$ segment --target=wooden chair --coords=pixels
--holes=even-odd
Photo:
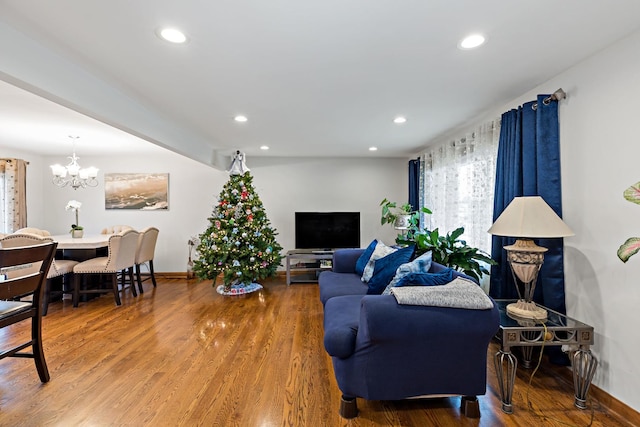
[[[135,265],[136,275],[139,291],[141,294],[143,291],[142,282],[151,279],[154,287],[156,287],[156,281],[154,273],[153,261],[159,230],[155,227],[148,227],[140,231],[140,234],[136,254]],[[149,277],[146,277],[143,281],[141,278],[141,265],[146,263],[148,263]]]
[[[52,287],[54,279],[62,276],[63,282],[73,271],[73,267],[79,262],[74,260],[57,260],[53,259],[47,273],[45,289],[42,300],[43,306],[43,316],[47,315],[49,303],[53,292]],[[33,234],[25,232],[17,232],[0,238],[0,247],[17,247],[38,245],[44,243],[52,242],[53,239],[45,234]],[[56,293],[62,294],[64,283],[61,289]]]
[[[0,359],[10,357],[33,358],[35,363],[41,382],[48,382],[50,378],[44,355],[42,343],[42,308],[41,299],[43,294],[46,275],[54,256],[57,245],[54,241],[33,246],[10,248],[0,248],[0,271],[11,272],[10,277],[0,282],[0,329],[19,322],[31,320],[31,339],[23,343],[1,352]],[[32,353],[27,353],[22,350],[32,346]],[[35,265],[36,269],[30,268],[20,268],[30,264]],[[27,297],[31,297],[31,301],[21,301]]]
[[[95,258],[76,264],[73,269],[74,277],[73,306],[77,308],[81,294],[109,293],[113,292],[116,304],[121,306],[121,301],[118,286],[118,273],[127,274],[130,276],[131,289],[134,296],[137,296],[133,275],[133,269],[135,262],[135,258],[139,233],[134,230],[127,230],[112,235],[109,239],[108,248],[108,256]],[[110,276],[111,288],[82,289],[83,279],[90,275],[105,275]]]

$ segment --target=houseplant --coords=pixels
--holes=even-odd
[[[396,243],[401,244],[401,241],[412,240],[415,233],[420,231],[420,218],[421,214],[432,214],[428,208],[424,207],[414,212],[411,205],[407,203],[398,207],[397,203],[389,201],[385,198],[380,204],[382,209],[381,216],[381,225],[389,224],[403,231],[396,237]]]
[[[617,252],[618,257],[625,263],[629,260],[630,257],[637,253],[640,249],[640,237],[631,237],[624,242],[619,248]],[[624,191],[623,195],[625,199],[631,202],[636,204],[640,204],[640,182],[637,183],[629,187]]]
[[[74,200],[70,200],[66,206],[65,210],[73,210],[75,213],[75,223],[71,225],[70,232],[73,238],[83,238],[83,227],[79,225],[79,211],[82,204],[81,202]]]
[[[409,204],[402,205],[398,210],[396,202],[390,202],[386,198],[381,202],[382,210],[381,224],[394,224],[399,215],[408,215],[408,228],[398,235],[395,242],[400,245],[415,245],[416,257],[428,251],[432,251],[432,260],[438,263],[462,272],[480,281],[483,274],[490,274],[485,265],[493,265],[497,264],[490,256],[479,249],[470,246],[460,238],[465,229],[461,227],[442,236],[437,228],[432,231],[420,229],[420,215],[433,213],[425,207],[413,212]]]

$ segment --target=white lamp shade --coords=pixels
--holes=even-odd
[[[488,231],[492,235],[527,238],[555,238],[573,236],[573,232],[540,196],[515,197]]]

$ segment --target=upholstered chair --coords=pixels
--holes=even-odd
[[[77,308],[79,301],[80,294],[101,293],[113,293],[115,299],[116,305],[121,305],[121,301],[118,286],[118,273],[122,273],[123,276],[128,273],[131,285],[131,290],[134,296],[137,296],[133,276],[133,271],[138,243],[139,233],[134,230],[127,230],[114,234],[109,237],[108,249],[108,256],[93,258],[75,265],[73,269],[75,279],[73,297],[73,305]],[[110,277],[111,288],[86,289],[82,289],[83,279],[91,275],[106,275]],[[124,292],[124,284],[122,289]]]
[[[121,231],[133,230],[134,228],[130,226],[126,225],[114,225],[102,229],[101,234],[113,234],[123,232]]]
[[[68,275],[73,272],[73,267],[79,262],[74,260],[53,259],[47,274],[44,294],[43,295],[43,302],[42,315],[46,316],[48,309],[48,305],[51,298],[52,290],[52,285],[53,279],[62,276],[63,280],[68,279]],[[31,246],[54,241],[51,237],[29,233],[16,233],[7,235],[0,239],[0,247],[10,247]]]
[[[26,227],[15,231],[14,234],[32,234],[46,237],[51,235],[49,231],[32,227]]]
[[[148,227],[140,231],[140,232],[136,254],[135,265],[136,275],[138,286],[140,293],[143,293],[142,281],[151,279],[154,287],[156,287],[156,281],[154,271],[153,261],[159,230],[155,227]],[[141,265],[146,264],[148,264],[149,276],[143,280],[141,278]]]

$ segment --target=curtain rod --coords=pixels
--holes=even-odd
[[[561,88],[559,88],[551,95],[543,100],[544,105],[550,105],[548,104],[552,101],[559,101],[566,98],[566,92]],[[532,105],[532,109],[537,109],[537,102]]]
[[[0,160],[11,162],[13,162],[11,161],[15,159],[7,158],[0,158]],[[30,163],[29,161],[25,161],[25,162],[28,166]]]

